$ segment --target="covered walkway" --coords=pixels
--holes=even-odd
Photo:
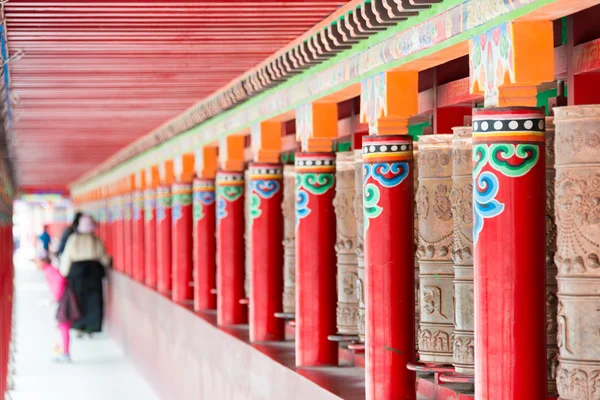
[[[80,339],[72,338],[72,352],[73,364],[56,364],[51,361],[53,344],[58,338],[58,333],[55,328],[54,305],[50,304],[50,296],[43,276],[21,251],[15,258],[15,299],[16,303],[15,328],[16,341],[14,387],[10,394],[12,400],[72,400],[76,399],[97,400],[122,400],[129,399],[158,400],[157,396],[127,360],[122,351],[108,335],[102,334],[91,339]]]

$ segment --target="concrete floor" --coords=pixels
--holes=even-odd
[[[52,362],[53,347],[59,338],[55,320],[55,305],[50,303],[50,295],[42,273],[30,262],[26,261],[26,257],[21,253],[15,258],[16,268],[16,295],[15,338],[16,342],[14,388],[10,393],[11,400],[104,400],[108,399],[115,400],[159,400],[150,387],[127,360],[119,347],[104,332],[91,339],[87,338],[77,339],[72,333],[71,344],[71,355],[73,360],[72,364],[57,364]]]

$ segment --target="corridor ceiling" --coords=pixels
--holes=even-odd
[[[345,1],[323,0],[187,1],[119,0],[87,1],[9,0],[5,5],[6,26],[10,55],[14,57],[9,66],[13,102],[16,174],[21,189],[25,191],[65,190],[68,184],[105,160],[120,149],[206,97],[290,42],[340,7]]]

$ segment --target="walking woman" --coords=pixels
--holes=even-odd
[[[110,259],[101,240],[94,233],[95,224],[91,217],[84,215],[79,219],[76,232],[69,237],[60,261],[60,270],[63,276],[67,277],[70,286],[75,293],[81,313],[81,319],[73,325],[74,329],[90,334],[101,331],[103,316],[103,295],[102,280],[105,275],[105,268],[109,266]]]

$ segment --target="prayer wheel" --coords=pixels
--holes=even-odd
[[[284,192],[282,206],[282,211],[284,219],[284,237],[283,241],[284,257],[284,265],[283,269],[284,276],[283,301],[283,312],[287,314],[295,314],[295,259],[296,255],[295,246],[295,180],[296,174],[294,165],[286,165],[284,168]]]
[[[453,229],[453,223],[450,196],[452,184],[452,135],[428,135],[419,137],[419,158],[418,163],[419,187],[416,198],[419,226],[419,243],[417,252],[419,259],[420,301],[420,318],[418,338],[419,357],[422,362],[430,363],[449,364],[453,362],[452,345],[454,326],[453,284],[454,274],[451,252]]]
[[[358,335],[359,302],[357,285],[358,273],[358,264],[356,251],[357,239],[357,226],[353,208],[355,193],[355,175],[354,152],[341,152],[336,154],[336,194],[334,200],[334,206],[336,214],[336,234],[337,238],[335,248],[337,259],[337,299],[336,320],[338,334],[354,336]]]
[[[473,226],[473,206],[472,198],[473,194],[472,161],[472,127],[458,127],[453,128],[454,134],[452,142],[452,160],[453,170],[452,177],[453,183],[450,197],[452,206],[453,224],[453,245],[452,256],[454,263],[454,272],[455,324],[453,348],[453,363],[456,373],[474,376],[474,322],[474,299],[473,260],[472,256],[473,242],[472,232]]]
[[[251,250],[251,230],[250,203],[250,172],[247,168],[244,173],[244,193],[246,194],[244,198],[244,215],[245,225],[244,234],[245,256],[245,264],[244,287],[245,298],[246,300],[250,299],[250,280],[252,259]]]
[[[597,399],[600,392],[600,347],[599,343],[600,321],[599,312],[600,306],[600,210],[598,206],[600,195],[600,105],[554,108],[556,177],[555,192],[555,211],[557,231],[557,250],[555,259],[558,270],[558,302],[557,309],[559,360],[557,379],[558,391],[562,400]]]

